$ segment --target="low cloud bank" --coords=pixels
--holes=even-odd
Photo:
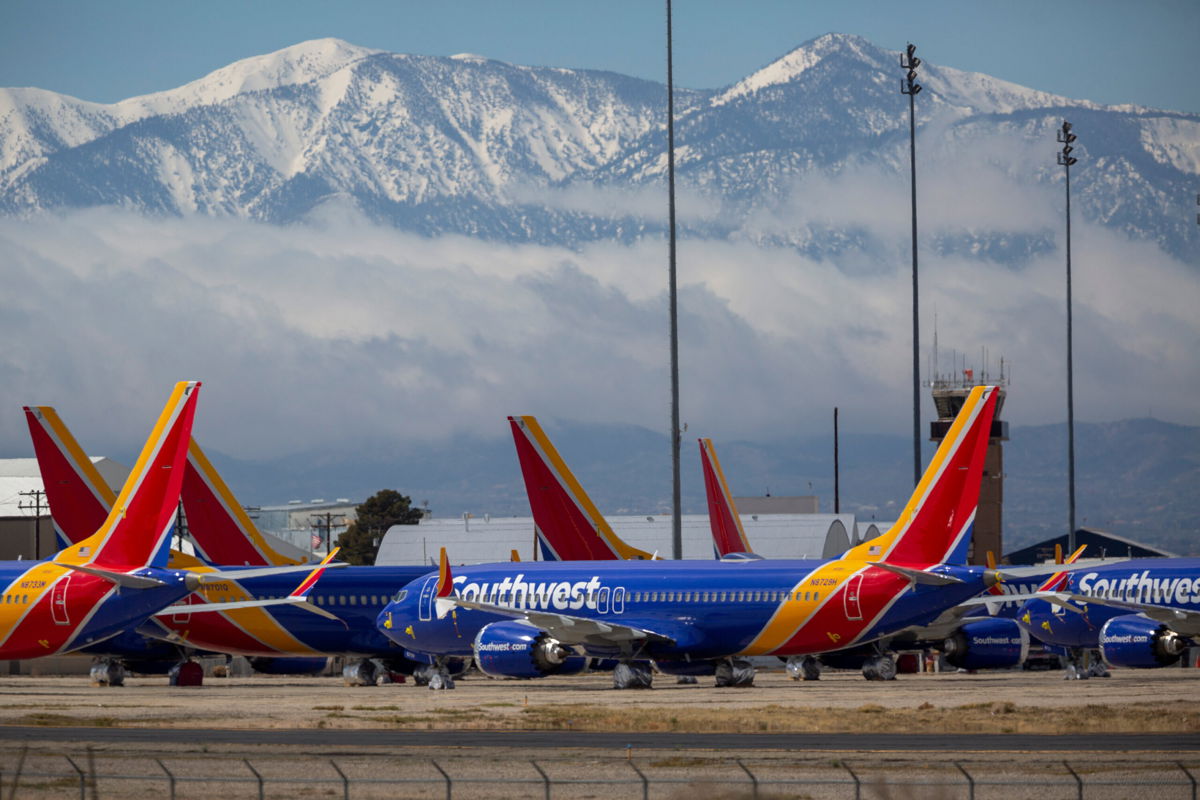
[[[30,452],[20,405],[54,404],[91,452],[129,452],[142,440],[172,381],[191,377],[205,381],[196,435],[206,446],[243,458],[385,441],[435,440],[458,433],[505,435],[504,416],[515,413],[666,428],[669,418],[666,243],[593,244],[578,250],[407,235],[343,212],[289,228],[211,218],[151,219],[126,211],[96,210],[0,222],[0,334],[0,453],[13,457]],[[843,425],[859,432],[904,432],[911,421],[911,280],[906,259],[867,273],[843,268],[837,259],[812,260],[784,247],[682,240],[679,248],[682,414],[690,434],[759,439],[826,430],[834,405],[841,406]],[[1200,276],[1153,247],[1081,222],[1075,238],[1076,412],[1081,419],[1106,420],[1147,415],[1199,425]],[[1010,363],[1014,382],[1005,414],[1016,425],[1065,419],[1065,333],[1063,259],[1057,250],[1014,268],[978,258],[922,255],[922,337],[929,345],[936,311],[944,372],[954,348],[978,368],[981,347]],[[790,207],[815,223],[839,224],[876,213],[853,205],[866,189],[835,191],[830,184],[818,187],[828,202]],[[1044,221],[1040,195],[994,227],[1019,231]],[[877,230],[903,253],[903,226]],[[930,196],[955,204],[934,182]],[[754,224],[783,225],[784,215]]]

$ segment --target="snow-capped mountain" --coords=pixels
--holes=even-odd
[[[351,202],[376,219],[424,233],[456,232],[505,240],[575,243],[662,230],[664,212],[619,200],[624,189],[656,190],[665,169],[665,86],[607,72],[520,66],[471,55],[438,57],[391,54],[325,38],[238,62],[176,89],[104,106],[37,89],[0,89],[0,212],[116,205],[156,213],[229,215],[276,222],[297,220],[332,198]],[[907,169],[907,120],[897,55],[856,36],[829,34],[807,43],[728,88],[676,92],[678,171],[683,190],[706,200],[713,212],[683,222],[690,235],[776,241],[821,255],[849,243],[864,249],[887,247],[851,226],[807,222],[762,224],[763,212],[777,213],[803,179],[868,168],[901,179]],[[1165,250],[1192,263],[1200,243],[1189,205],[1200,179],[1200,115],[1078,101],[925,62],[918,108],[921,166],[962,162],[965,181],[972,163],[991,163],[1019,184],[1038,185],[1062,179],[1054,163],[1054,129],[1069,115],[1080,137],[1073,187],[1083,217],[1157,243]],[[1053,225],[1022,231],[992,231],[983,219],[969,230],[932,231],[936,247],[1016,260],[1047,247]]]

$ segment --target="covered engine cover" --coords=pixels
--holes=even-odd
[[[981,669],[1013,667],[1023,663],[1029,651],[1029,634],[1012,619],[1000,618],[988,618],[966,623],[943,642],[942,649],[946,659],[953,666],[964,669]]]
[[[589,658],[577,655],[543,632],[517,621],[503,621],[489,624],[480,630],[473,644],[477,667],[486,675],[499,678],[534,678],[552,675],[570,675],[580,673],[587,669]]]
[[[328,662],[327,657],[252,657],[248,659],[250,666],[258,673],[286,675],[293,674],[315,674],[324,670]]]
[[[1108,620],[1101,629],[1099,636],[1099,648],[1104,661],[1114,667],[1143,668],[1154,668],[1166,666],[1176,663],[1188,645],[1187,640],[1170,630],[1167,626],[1139,615],[1122,615]]]

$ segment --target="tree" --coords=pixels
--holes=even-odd
[[[386,489],[378,492],[356,508],[356,519],[338,539],[338,546],[342,548],[338,558],[354,565],[374,565],[382,537],[392,525],[403,524],[416,525],[422,517],[421,509],[412,507],[411,498],[391,489]]]

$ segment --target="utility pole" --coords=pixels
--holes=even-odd
[[[35,548],[33,556],[33,560],[38,560],[41,558],[40,549],[40,527],[41,511],[43,507],[43,499],[45,496],[45,491],[38,489],[18,492],[19,496],[33,498],[33,502],[18,503],[18,509],[23,510],[34,510],[34,542]]]
[[[917,68],[922,61],[915,56],[916,45],[909,43],[900,61],[902,69],[907,70],[901,84],[901,93],[908,96],[910,109],[910,155],[912,222],[912,281],[913,331],[912,336],[913,410],[914,486],[919,483],[921,475],[919,350],[918,276],[917,196],[916,191],[915,152],[915,97],[923,88],[915,82]]]
[[[1071,132],[1071,124],[1064,120],[1061,127],[1057,132],[1057,141],[1064,146],[1057,154],[1057,163],[1064,167],[1065,178],[1066,222],[1066,285],[1067,353],[1068,444],[1069,523],[1068,542],[1068,551],[1073,553],[1076,546],[1075,453],[1073,411],[1072,275],[1071,266],[1070,167],[1078,161],[1069,154],[1073,151],[1072,145],[1078,137]]]
[[[318,530],[324,529],[324,535],[322,538],[325,544],[325,550],[327,554],[332,548],[331,535],[332,519],[335,515],[331,512],[326,512],[322,514],[316,514],[310,515],[310,519],[315,523]]]
[[[835,407],[833,419],[834,431],[834,514],[840,514],[840,485],[839,450],[839,430],[838,407]]]
[[[681,492],[680,467],[681,439],[679,397],[678,333],[676,247],[675,172],[675,153],[674,142],[672,21],[671,0],[666,0],[668,113],[667,118],[668,147],[669,231],[669,292],[671,387],[672,402],[671,419],[673,523],[672,528],[672,550],[674,559],[682,559]]]

